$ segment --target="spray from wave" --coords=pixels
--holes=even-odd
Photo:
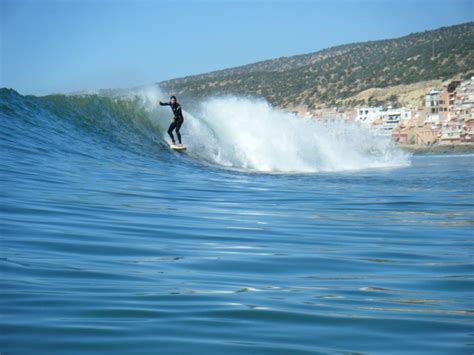
[[[354,124],[340,123],[323,123],[308,119],[299,118],[292,114],[275,109],[264,101],[232,97],[211,99],[203,103],[199,115],[186,114],[183,132],[190,156],[224,166],[239,169],[246,169],[263,172],[310,172],[350,170],[408,166],[410,159],[409,154],[403,152],[387,137],[383,137],[374,130]]]

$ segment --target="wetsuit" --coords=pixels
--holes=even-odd
[[[175,144],[175,140],[172,132],[176,129],[176,133],[178,138],[179,144],[181,144],[181,136],[179,131],[184,121],[184,120],[180,104],[176,102],[174,105],[170,102],[166,102],[164,103],[160,102],[161,107],[162,106],[171,106],[174,116],[173,120],[168,129],[168,133],[172,140],[173,144]]]

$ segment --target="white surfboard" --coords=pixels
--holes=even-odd
[[[176,151],[186,151],[187,147],[183,145],[178,145],[180,144],[176,145],[172,144],[171,143],[170,148]]]

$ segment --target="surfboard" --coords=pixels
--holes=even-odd
[[[187,147],[183,145],[176,145],[172,144],[171,143],[170,148],[176,151],[186,151]]]

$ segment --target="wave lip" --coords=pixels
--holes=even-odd
[[[400,167],[410,165],[410,155],[402,151],[387,137],[382,136],[375,130],[355,124],[339,123],[323,123],[308,119],[299,118],[292,114],[272,108],[266,101],[233,97],[213,98],[203,103],[200,112],[201,120],[189,115],[187,130],[191,155],[227,167],[264,172],[302,173]]]

